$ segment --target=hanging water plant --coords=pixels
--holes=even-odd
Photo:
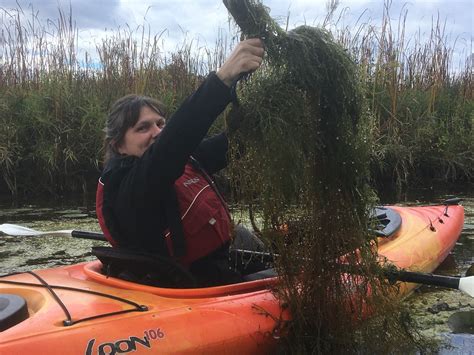
[[[289,305],[293,318],[288,339],[288,349],[297,352],[333,353],[385,348],[388,340],[373,342],[373,332],[401,336],[412,339],[403,343],[411,346],[415,341],[406,320],[402,321],[396,303],[392,302],[393,288],[381,275],[374,237],[368,233],[368,212],[375,199],[373,191],[369,187],[368,149],[365,137],[365,122],[361,105],[362,91],[357,76],[357,68],[348,53],[323,29],[303,25],[285,33],[270,16],[266,8],[258,1],[246,0],[223,0],[245,37],[258,37],[264,40],[266,51],[265,65],[239,88],[240,106],[230,115],[241,115],[242,124],[235,138],[245,147],[245,152],[232,167],[232,175],[239,200],[251,207],[251,218],[255,209],[262,215],[257,231],[279,257],[275,263],[283,283],[277,292],[282,301]],[[363,326],[357,321],[366,317],[374,308],[384,312],[373,316],[371,323]],[[342,272],[342,259],[346,273]]]

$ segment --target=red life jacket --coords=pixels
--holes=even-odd
[[[104,184],[99,177],[96,193],[96,213],[98,220],[100,226],[103,233],[107,240],[114,248],[118,245],[112,237],[110,232],[106,224],[103,212],[104,198]]]
[[[186,164],[184,172],[174,185],[176,191],[181,218],[186,246],[187,253],[181,260],[183,264],[188,265],[194,261],[208,255],[231,240],[231,226],[230,217],[225,203],[218,194],[209,178],[195,168],[190,164]],[[172,243],[173,237],[169,231],[166,231],[165,236],[168,246],[169,251],[172,252]]]
[[[193,262],[208,255],[231,240],[231,226],[230,217],[227,207],[209,177],[190,164],[186,164],[184,172],[176,181],[174,185],[177,197],[186,248],[186,254],[179,259],[185,265],[189,265]],[[103,195],[104,185],[99,178],[96,199],[96,211],[99,223],[106,238],[113,246],[118,246],[106,225],[103,212]],[[173,236],[168,228],[164,235],[168,249],[168,254],[173,257]]]

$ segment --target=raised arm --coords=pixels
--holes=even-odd
[[[215,73],[211,73],[195,93],[186,99],[169,121],[154,143],[141,159],[148,167],[151,180],[160,183],[172,183],[180,176],[189,157],[197,148],[206,135],[213,122],[225,108],[231,100],[230,86],[244,73],[256,70],[261,64],[264,50],[262,42],[258,39],[250,39],[239,43],[221,68]]]

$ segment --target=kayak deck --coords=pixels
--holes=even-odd
[[[384,238],[379,240],[378,252],[380,256],[386,257],[388,260],[399,268],[411,271],[428,272],[434,271],[447,256],[454,247],[462,230],[464,222],[464,210],[462,206],[450,206],[412,207],[405,207],[391,206],[391,208],[399,213],[403,221],[401,227],[395,235],[389,238]],[[410,285],[411,290],[415,285]]]

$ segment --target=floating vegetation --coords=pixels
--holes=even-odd
[[[245,37],[258,37],[264,39],[266,50],[265,66],[242,85],[239,94],[241,105],[229,114],[242,116],[242,124],[236,139],[243,143],[245,153],[231,169],[238,200],[247,203],[251,217],[257,209],[262,215],[262,224],[253,223],[258,232],[279,257],[276,266],[282,279],[278,295],[284,303],[288,304],[293,318],[285,350],[297,353],[338,353],[400,350],[400,342],[407,346],[422,346],[409,318],[393,300],[397,290],[383,278],[377,258],[375,241],[367,232],[369,223],[368,212],[375,200],[373,191],[368,187],[369,163],[365,118],[362,114],[362,97],[356,67],[346,51],[324,29],[302,26],[285,33],[270,17],[266,8],[259,2],[251,0],[223,0]],[[371,314],[370,322],[360,322]]]

